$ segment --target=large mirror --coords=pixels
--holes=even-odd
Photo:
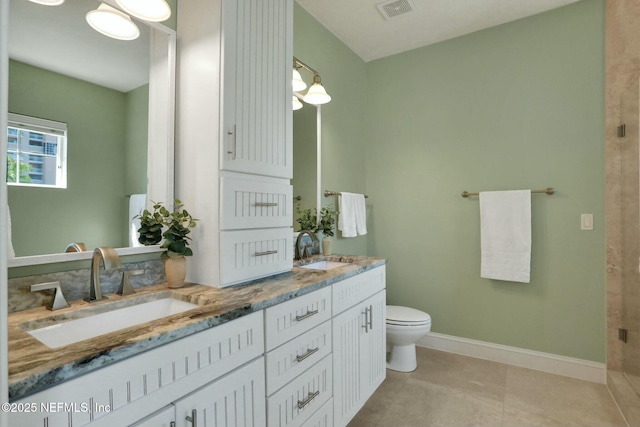
[[[295,209],[294,214],[294,230],[299,232],[298,215],[298,210],[315,209],[319,212],[321,207],[320,173],[321,169],[321,106],[316,106],[304,103],[302,108],[293,112],[293,177],[292,181]]]
[[[24,117],[31,117],[67,124],[66,157],[66,188],[52,188],[29,185],[8,185],[8,200],[11,219],[11,236],[15,258],[9,260],[9,267],[88,258],[90,254],[63,254],[68,243],[83,242],[89,251],[98,246],[118,247],[121,254],[146,252],[149,248],[132,248],[130,213],[142,199],[142,206],[153,201],[171,202],[173,196],[173,157],[175,66],[175,31],[160,25],[135,21],[142,34],[134,41],[115,40],[93,30],[85,21],[85,14],[101,4],[93,0],[66,0],[61,6],[44,6],[25,0],[10,0],[9,33],[9,112]],[[37,156],[24,156],[22,168],[28,172],[40,172]],[[32,181],[38,183],[37,174]]]

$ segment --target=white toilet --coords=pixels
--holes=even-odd
[[[386,328],[387,346],[391,353],[387,355],[387,368],[392,370],[404,372],[410,372],[415,370],[417,366],[415,343],[430,331],[431,327],[431,317],[427,313],[408,307],[388,305],[386,308]]]

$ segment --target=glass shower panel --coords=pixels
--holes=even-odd
[[[621,169],[621,197],[622,261],[621,265],[622,283],[622,325],[626,332],[627,342],[622,345],[623,364],[623,371],[628,380],[635,390],[640,394],[640,237],[640,136],[639,132],[640,112],[640,81],[636,81],[623,95],[621,101],[621,119],[624,126],[625,137],[619,139],[622,160]]]

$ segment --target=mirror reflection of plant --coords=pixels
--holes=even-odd
[[[306,230],[315,232],[317,225],[317,209],[306,209],[302,210],[300,204],[296,204],[296,213],[298,214],[298,218],[296,220],[300,226],[300,231]]]
[[[194,255],[192,251],[188,246],[191,239],[188,235],[195,226],[197,219],[193,218],[184,208],[184,204],[178,199],[175,199],[173,211],[169,211],[162,203],[154,203],[153,208],[153,213],[145,209],[141,215],[137,215],[135,218],[140,218],[141,226],[138,230],[139,234],[138,241],[144,245],[154,245],[159,243],[164,238],[161,248],[166,249],[161,256],[163,258]]]
[[[158,244],[162,239],[162,231],[165,221],[165,217],[169,216],[168,210],[160,203],[154,203],[153,208],[153,213],[146,209],[145,209],[141,215],[136,215],[134,219],[140,218],[140,227],[138,230],[139,235],[138,242],[146,246]]]
[[[320,231],[327,237],[334,237],[334,226],[336,222],[337,216],[337,212],[331,207],[322,207],[320,214],[320,220],[316,229],[316,233]]]

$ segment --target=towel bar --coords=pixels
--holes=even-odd
[[[325,190],[324,195],[326,197],[327,197],[335,195],[340,195],[341,193],[342,192],[338,192]],[[365,198],[368,198],[368,195],[364,195]]]
[[[552,195],[556,192],[553,188],[549,187],[549,188],[537,190],[531,190],[531,193],[544,193],[548,195]],[[466,191],[462,191],[461,196],[464,198],[471,196],[476,196],[480,194],[478,192],[474,193],[470,193]],[[325,194],[326,196],[326,191]]]

